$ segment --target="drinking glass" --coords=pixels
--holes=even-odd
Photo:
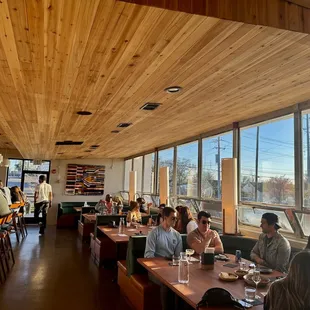
[[[190,263],[191,257],[195,252],[193,249],[186,249],[186,254],[188,258],[189,264],[191,264],[193,263]]]
[[[260,271],[256,269],[255,269],[253,273],[252,279],[253,281],[256,285],[256,289],[257,291],[257,287],[261,280]],[[257,294],[255,297],[256,298],[260,298]]]
[[[178,266],[179,265],[180,257],[181,256],[173,255],[172,258],[172,265],[174,266]]]
[[[239,270],[242,271],[246,269],[246,263],[244,262],[239,262]]]
[[[256,289],[252,287],[245,287],[245,297],[246,301],[253,302],[255,299]]]

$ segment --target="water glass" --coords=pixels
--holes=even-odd
[[[253,302],[255,300],[256,290],[255,288],[251,287],[245,287],[245,297],[246,301],[251,302]]]
[[[172,258],[172,265],[174,266],[178,266],[180,261],[180,257],[176,255],[173,255]]]
[[[127,228],[130,228],[131,226],[131,222],[127,222],[126,224]]]
[[[239,270],[242,271],[246,269],[246,263],[244,262],[239,262]]]

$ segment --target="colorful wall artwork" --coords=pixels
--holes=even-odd
[[[92,196],[94,195],[99,196],[104,194],[105,167],[105,166],[90,165],[86,165],[68,164],[67,171],[67,176],[65,190],[65,195],[81,195]]]

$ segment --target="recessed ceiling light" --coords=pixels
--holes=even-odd
[[[56,145],[82,145],[83,143],[83,141],[71,141],[65,140],[67,141],[58,141],[57,140]]]
[[[85,116],[93,114],[91,113],[93,112],[85,111],[78,111],[77,114],[80,115]]]
[[[121,124],[117,125],[117,127],[126,128],[124,127],[129,127],[129,126],[133,124],[131,123],[119,123]]]
[[[116,133],[114,134],[121,132],[117,130],[113,130],[113,131],[110,132],[112,133]]]
[[[158,108],[161,104],[159,103],[153,103],[149,102],[145,104],[139,109],[143,110],[152,111]]]
[[[176,93],[182,90],[182,87],[178,86],[172,86],[165,89],[165,91],[169,93]]]
[[[97,148],[101,145],[92,145],[91,148]]]

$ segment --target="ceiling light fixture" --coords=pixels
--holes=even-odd
[[[145,104],[140,108],[141,110],[152,111],[158,108],[161,104],[159,103],[153,103],[149,102]]]
[[[117,127],[124,128],[128,127],[133,124],[131,123],[119,123],[121,124],[117,125]]]
[[[92,114],[92,112],[86,111],[78,111],[77,113],[78,115],[87,116]]]
[[[180,92],[182,89],[182,87],[178,86],[170,86],[172,87],[165,88],[165,91],[171,94],[174,93]]]
[[[101,145],[92,145],[91,148],[97,148]]]

